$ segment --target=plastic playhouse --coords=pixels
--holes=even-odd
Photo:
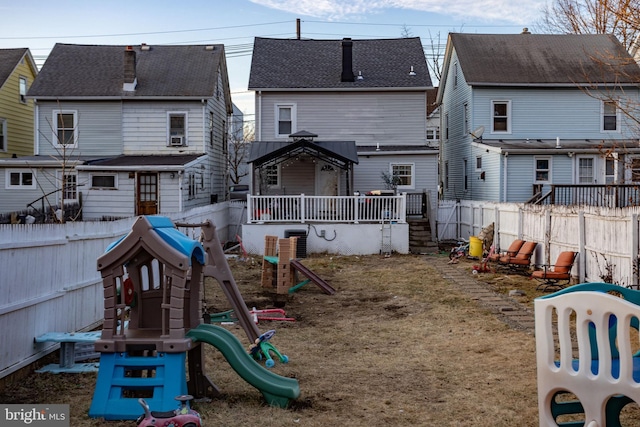
[[[94,347],[100,354],[100,367],[89,416],[115,420],[135,420],[140,414],[139,398],[144,398],[152,411],[172,411],[176,409],[175,397],[188,394],[197,398],[214,396],[220,392],[204,373],[204,343],[216,347],[240,376],[260,391],[270,405],[285,407],[301,393],[297,380],[276,375],[260,365],[233,334],[220,327],[203,323],[202,298],[205,277],[214,277],[221,286],[250,342],[254,343],[262,337],[235,283],[214,226],[210,221],[198,225],[178,224],[182,227],[201,227],[203,243],[187,238],[169,218],[158,216],[140,216],[128,234],[110,245],[96,263],[104,281],[104,322],[102,332]],[[119,327],[128,321],[128,327]]]

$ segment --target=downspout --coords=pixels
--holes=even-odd
[[[183,210],[183,181],[184,171],[180,170],[182,171],[178,171],[178,202],[179,204],[178,208],[178,212],[182,212]]]
[[[201,99],[202,107],[202,119],[203,117],[202,124],[202,150],[203,154],[206,154],[207,145],[206,144],[206,125],[208,121],[208,117],[206,115],[206,104],[207,106],[205,99]]]
[[[39,105],[37,104],[37,100],[34,99],[35,110],[34,121],[34,130],[35,136],[34,155],[39,155],[39,131],[38,133],[39,125]]]
[[[502,202],[506,203],[507,201],[507,191],[508,163],[507,158],[508,160],[508,152],[504,152],[503,163],[503,193]]]
[[[259,141],[263,140],[262,139],[261,134],[261,125],[262,119],[261,115],[262,109],[262,95],[261,91],[257,91],[257,109],[256,120],[257,136],[256,140]]]

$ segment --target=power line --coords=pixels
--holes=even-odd
[[[240,28],[261,26],[282,24],[292,22],[290,21],[277,21],[279,22],[274,22],[254,24],[250,24],[231,26],[196,29],[190,29],[167,31],[136,33],[109,34],[93,35],[77,35],[59,36],[11,37],[0,37],[0,40],[12,40],[43,39],[76,38],[86,38],[109,37],[136,36],[147,35],[182,33],[191,32],[206,31],[230,29]]]

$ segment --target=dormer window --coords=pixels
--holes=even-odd
[[[167,145],[173,147],[178,147],[187,146],[187,132],[186,128],[187,118],[187,112],[168,112],[168,141]]]

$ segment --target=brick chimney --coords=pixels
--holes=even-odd
[[[123,91],[135,91],[137,83],[136,72],[136,53],[132,46],[126,46],[124,53],[124,76]]]
[[[344,38],[342,41],[342,67],[341,82],[355,82],[355,76],[353,71],[352,56],[352,51],[353,43],[350,38]]]

